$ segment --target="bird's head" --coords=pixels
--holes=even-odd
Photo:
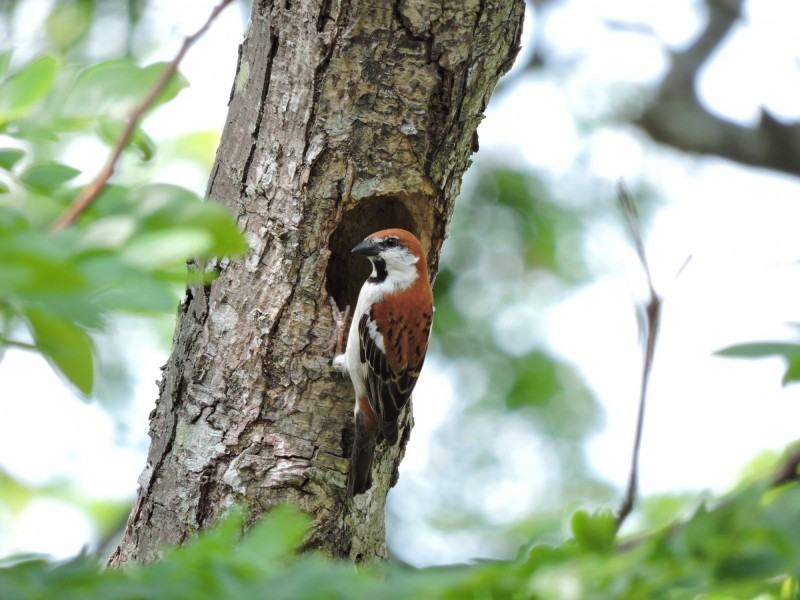
[[[366,256],[372,262],[373,272],[369,280],[377,284],[388,280],[393,286],[401,289],[411,284],[415,279],[421,275],[427,276],[427,269],[422,248],[418,239],[410,232],[400,229],[388,229],[371,234],[355,247],[352,252]]]

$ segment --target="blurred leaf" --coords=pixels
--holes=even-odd
[[[505,206],[515,213],[515,226],[520,230],[526,246],[522,249],[526,265],[544,268],[557,274],[568,281],[576,282],[585,277],[585,272],[578,261],[571,255],[568,270],[562,258],[565,242],[578,238],[582,231],[582,221],[573,209],[564,209],[551,198],[545,186],[527,171],[499,167],[492,169],[487,169],[482,177],[478,192],[488,198],[495,198],[499,206]]]
[[[800,345],[788,343],[770,342],[762,343],[749,343],[731,346],[723,349],[716,352],[717,355],[729,357],[742,358],[762,358],[775,355],[784,356],[800,351]]]
[[[58,249],[52,241],[36,231],[24,229],[20,231],[0,230],[0,275],[0,298],[11,296],[18,301],[56,302],[65,297],[86,291],[84,278],[71,261],[69,253]]]
[[[210,171],[213,165],[214,157],[216,149],[219,145],[220,139],[220,131],[216,130],[210,131],[200,131],[187,133],[179,136],[169,141],[163,145],[163,149],[166,154],[175,154],[181,157],[192,161],[206,171]]]
[[[25,151],[15,148],[2,148],[0,151],[0,168],[10,171],[18,161],[22,159],[25,155]]]
[[[94,219],[87,223],[79,240],[80,248],[84,250],[95,249],[114,249],[123,247],[135,234],[137,227],[136,219],[132,216],[122,214]]]
[[[236,256],[246,251],[247,245],[240,230],[232,219],[228,210],[220,204],[213,201],[200,201],[184,214],[184,223],[205,229],[212,235],[213,242],[209,254],[216,256]]]
[[[69,122],[78,119],[94,118],[106,114],[109,106],[131,96],[138,98],[142,92],[136,85],[139,69],[132,61],[124,59],[106,61],[90,66],[79,73],[62,106],[61,116]],[[113,117],[124,118],[133,101],[125,101],[119,111],[112,112]]]
[[[617,530],[617,519],[610,510],[604,509],[591,514],[583,510],[576,511],[572,518],[572,530],[576,540],[584,549],[596,552],[609,552],[613,547]]]
[[[556,373],[556,363],[552,357],[538,352],[534,352],[513,361],[515,377],[513,385],[506,398],[509,408],[519,408],[524,406],[544,404],[561,390],[561,385]]]
[[[51,11],[46,21],[46,30],[51,40],[60,48],[64,49],[70,47],[84,38],[89,29],[91,16],[91,4],[85,1],[67,0],[61,0]]]
[[[184,88],[188,87],[189,82],[180,72],[176,72],[151,106],[150,110],[168,102],[177,96]],[[155,84],[161,76],[165,69],[169,68],[169,63],[163,62],[152,64],[142,69],[137,82],[140,89],[148,91],[153,88]]]
[[[799,486],[791,486],[769,502],[763,502],[764,489],[754,486],[727,498],[716,507],[698,511],[687,524],[656,529],[614,548],[615,520],[609,511],[575,513],[573,523],[576,539],[555,547],[533,542],[513,561],[483,561],[470,565],[413,569],[396,564],[360,565],[356,570],[351,563],[296,551],[311,521],[291,508],[276,508],[247,532],[241,511],[233,511],[210,531],[203,532],[180,548],[167,550],[159,562],[116,570],[99,568],[95,561],[85,556],[55,565],[32,555],[13,557],[0,563],[0,596],[5,600],[40,598],[122,599],[165,598],[248,600],[265,597],[278,600],[354,600],[426,598],[449,600],[494,598],[511,600],[516,598],[657,599],[707,598],[717,600],[791,597],[797,588],[789,574],[796,572],[800,550],[800,516],[797,509],[800,498]]]
[[[293,554],[296,550],[309,530],[313,522],[310,516],[289,505],[283,505],[273,509],[258,523],[250,530],[241,543],[240,548],[244,555],[257,556],[259,561],[272,561]]]
[[[51,193],[68,181],[74,178],[80,174],[79,170],[57,162],[44,162],[33,164],[23,172],[20,179],[26,185],[33,190],[46,194]]]
[[[638,507],[638,511],[643,517],[647,526],[653,528],[667,526],[681,517],[686,517],[689,513],[690,507],[696,506],[698,502],[695,494],[689,492],[682,494],[662,494],[643,497]]]
[[[142,228],[146,231],[173,230],[179,227],[189,230],[203,231],[208,234],[208,245],[198,254],[192,254],[200,249],[199,237],[195,236],[192,242],[198,247],[194,248],[185,247],[191,251],[182,258],[197,256],[231,256],[239,254],[247,248],[242,235],[226,208],[214,201],[202,201],[192,192],[178,186],[159,184],[142,187],[132,193],[131,198],[142,217]]]
[[[97,133],[101,140],[111,147],[116,145],[126,125],[124,121],[107,118],[101,118],[98,120]],[[149,161],[154,155],[156,147],[153,141],[140,127],[136,127],[131,136],[128,146],[136,152],[141,159],[145,162]]]
[[[168,230],[162,230],[143,233],[139,235],[126,246],[121,255],[128,263],[144,268],[151,268],[167,267],[178,261],[182,263],[191,256],[206,256],[213,246],[213,239],[209,232],[199,228],[177,227]]]
[[[10,126],[5,132],[6,134],[17,139],[35,142],[58,142],[60,138],[53,132],[52,127],[46,127],[34,122],[23,120],[13,121],[13,130]]]
[[[749,343],[731,346],[715,352],[720,356],[735,358],[755,359],[773,356],[781,356],[787,361],[787,369],[782,380],[783,386],[800,380],[800,344],[777,342],[763,342],[759,343]]]
[[[0,83],[0,129],[10,121],[23,117],[35,103],[42,99],[50,89],[61,65],[57,59],[51,56],[44,56],[26,65],[21,69]]]
[[[88,335],[81,328],[66,320],[29,307],[26,311],[26,317],[31,328],[35,344],[51,362],[56,370],[60,372],[86,396],[91,394],[94,378],[94,366],[92,344]]]

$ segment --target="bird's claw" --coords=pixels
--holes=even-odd
[[[333,362],[334,369],[341,370],[337,367],[337,360],[341,358],[343,363],[344,344],[350,311],[350,305],[346,306],[344,311],[340,311],[336,303],[332,297],[329,297],[328,302],[331,308],[335,325],[334,338],[331,340],[330,349],[335,351],[336,357]]]

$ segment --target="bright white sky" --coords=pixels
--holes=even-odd
[[[589,202],[608,197],[616,179],[645,180],[667,200],[645,237],[657,287],[666,299],[644,434],[640,478],[644,493],[727,488],[747,461],[764,449],[778,449],[800,436],[800,385],[781,389],[781,360],[737,361],[712,357],[713,351],[736,342],[791,338],[786,322],[799,321],[800,181],[764,172],[742,169],[719,159],[688,157],[653,145],[634,129],[610,124],[598,129],[588,144],[579,140],[573,115],[599,121],[610,104],[623,102],[639,86],[658,79],[666,65],[661,43],[675,48],[689,41],[702,23],[693,2],[572,0],[549,21],[547,43],[567,62],[580,61],[577,77],[524,81],[494,100],[480,129],[482,151],[541,171],[566,202]],[[155,382],[165,358],[147,329],[126,321],[131,350],[141,373],[122,446],[110,418],[98,407],[75,400],[38,356],[9,350],[0,366],[0,465],[18,478],[37,484],[67,477],[93,497],[132,497],[146,451],[147,416],[156,396]],[[634,305],[644,296],[643,276],[616,216],[594,230],[589,244],[602,278],[550,312],[546,326],[552,348],[577,365],[601,399],[606,411],[606,428],[590,442],[589,454],[597,471],[621,487],[626,479],[637,403],[640,353]],[[800,118],[800,39],[796,34],[800,4],[774,1],[749,2],[746,19],[705,72],[700,82],[701,99],[719,115],[748,124],[756,120],[760,105],[787,119]],[[147,122],[146,129],[155,136],[222,127],[244,17],[229,9],[189,54],[182,68],[192,86]],[[41,501],[14,523],[0,512],[0,556],[15,551],[41,551],[64,557],[76,552],[92,534],[80,513],[61,503]],[[428,365],[416,395],[435,394],[439,402],[416,402],[416,425],[394,496],[402,503],[404,478],[425,477],[426,449],[452,395],[446,375]],[[174,2],[157,2],[165,47],[154,60],[170,59],[184,35],[197,28],[214,2],[194,1],[191,22]],[[480,550],[444,537],[419,537],[411,533],[399,537],[416,564],[450,562],[475,556]],[[510,512],[538,483],[519,480],[492,499],[494,510]],[[203,192],[206,175],[179,165],[160,177]],[[650,25],[657,37],[609,31],[602,23],[609,20]],[[102,159],[92,152],[79,152],[74,166],[93,172]],[[574,169],[576,153],[587,168],[582,174]],[[677,272],[689,254],[693,260],[678,277]]]

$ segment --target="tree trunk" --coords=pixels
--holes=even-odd
[[[254,1],[250,24],[242,45],[227,120],[209,185],[208,196],[226,204],[237,218],[251,249],[244,258],[212,264],[219,276],[210,286],[190,288],[181,306],[171,356],[165,368],[150,426],[151,445],[138,494],[121,542],[110,561],[111,566],[157,559],[163,547],[180,543],[221,516],[232,505],[244,505],[251,521],[278,504],[289,502],[314,516],[314,525],[304,544],[330,555],[365,560],[385,558],[384,506],[411,428],[407,421],[401,443],[380,458],[371,490],[349,501],[345,492],[353,408],[352,384],[330,368],[334,327],[328,297],[340,306],[353,305],[368,270],[366,261],[351,258],[350,249],[367,234],[386,227],[402,227],[418,234],[434,274],[445,232],[470,154],[477,148],[476,128],[498,78],[509,68],[518,50],[524,7],[523,0],[402,0],[382,2],[355,0]]]

